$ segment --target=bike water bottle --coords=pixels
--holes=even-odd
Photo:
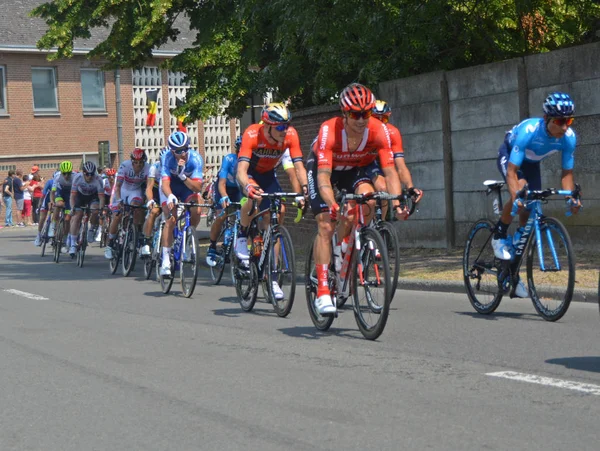
[[[253,242],[253,253],[255,257],[259,257],[261,255],[263,248],[263,239],[261,235],[259,234],[254,237]]]

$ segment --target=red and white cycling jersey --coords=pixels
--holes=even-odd
[[[337,171],[351,170],[357,167],[365,167],[371,164],[379,157],[379,163],[382,168],[394,166],[394,156],[392,151],[389,131],[382,122],[374,118],[370,118],[364,131],[363,138],[356,150],[350,152],[348,148],[348,137],[344,128],[343,117],[337,117],[326,121],[322,124],[314,147],[314,151],[316,155],[318,168],[327,168]]]
[[[303,157],[300,147],[300,143],[297,131],[292,127],[288,127],[284,142],[273,144],[269,143],[263,132],[264,124],[253,124],[248,127],[243,134],[241,147],[238,156],[238,161],[245,161],[250,164],[249,171],[253,171],[262,174],[266,173],[275,169],[285,151],[289,148],[289,153],[293,162],[302,161]]]
[[[404,152],[401,133],[398,128],[391,124],[387,122],[385,125],[389,132],[390,139],[391,143],[391,147],[394,158],[404,158]]]
[[[116,183],[129,190],[134,190],[139,189],[146,180],[148,176],[150,165],[146,162],[141,170],[137,174],[133,167],[131,160],[125,160],[120,166],[116,175]]]

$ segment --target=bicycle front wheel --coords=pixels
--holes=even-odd
[[[219,284],[222,278],[224,271],[226,258],[224,246],[222,245],[217,245],[216,251],[217,253],[216,262],[216,266],[209,266],[212,280],[215,285]],[[224,243],[224,234],[225,228],[223,228],[217,240],[217,243]]]
[[[41,257],[45,257],[45,252],[48,241],[48,230],[50,222],[46,220],[43,227],[40,235],[41,237]],[[48,212],[48,216],[51,216],[51,212]]]
[[[170,292],[174,279],[173,275],[174,267],[174,260],[172,250],[169,256],[171,272],[171,276],[164,276],[160,274],[160,269],[162,265],[162,249],[159,249],[159,257],[156,263],[156,272],[157,280],[161,283],[161,288],[164,294],[168,294]]]
[[[79,236],[79,244],[77,247],[77,265],[81,268],[83,266],[85,255],[87,244],[87,224],[81,228]]]
[[[316,328],[321,331],[327,331],[331,326],[334,319],[334,315],[321,315],[318,311],[315,305],[315,301],[317,297],[318,283],[318,279],[316,271],[316,266],[314,260],[314,245],[317,235],[316,233],[311,242],[307,251],[307,258],[305,264],[305,291],[308,310],[311,320]],[[330,293],[332,287],[329,283]]]
[[[400,268],[399,262],[400,258],[400,249],[398,237],[394,226],[389,222],[382,222],[378,231],[381,235],[385,243],[388,254],[388,260],[390,269],[391,281],[391,289],[390,302],[393,300],[398,284]]]
[[[61,220],[56,227],[55,234],[54,263],[59,263],[61,251],[63,244],[63,232],[64,224]]]
[[[292,308],[295,296],[296,280],[295,255],[291,238],[289,233],[285,227],[279,226],[272,242],[269,246],[266,268],[268,296],[278,316],[285,317],[289,314]]]
[[[124,240],[123,246],[122,267],[122,272],[123,276],[127,277],[131,272],[134,269],[137,255],[138,231],[132,220],[130,220],[128,225]]]
[[[196,231],[193,226],[188,226],[186,230],[181,257],[180,266],[180,277],[182,290],[185,297],[189,298],[193,294],[197,280],[198,272],[198,255],[197,248]]]
[[[529,293],[536,311],[547,321],[557,321],[567,312],[572,298],[575,280],[575,259],[569,234],[563,224],[555,218],[548,217],[541,219],[540,228],[540,243],[533,233],[527,253],[527,274]]]
[[[476,311],[481,314],[490,314],[497,309],[503,296],[498,279],[500,270],[491,243],[492,235],[494,231],[494,226],[488,219],[481,219],[474,224],[468,234],[463,256],[463,273],[466,290],[471,304]]]
[[[359,329],[365,338],[372,340],[377,339],[384,330],[388,317],[391,298],[391,278],[386,245],[379,232],[369,227],[361,229],[361,246],[360,250],[354,250],[352,271],[354,283],[353,288],[353,298],[355,318]]]

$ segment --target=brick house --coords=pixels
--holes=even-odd
[[[9,169],[21,169],[26,175],[33,164],[38,165],[42,176],[48,179],[61,161],[70,159],[77,168],[86,160],[118,166],[119,157],[126,158],[134,147],[142,147],[153,161],[164,146],[168,135],[176,129],[176,119],[169,111],[174,108],[177,97],[185,97],[187,87],[183,81],[183,74],[170,72],[159,67],[161,62],[179,53],[194,40],[194,32],[182,32],[176,42],[166,44],[154,52],[152,61],[148,61],[144,67],[134,70],[102,71],[102,61],[89,60],[86,55],[105,36],[106,30],[98,30],[90,40],[76,42],[72,60],[47,61],[48,52],[37,50],[36,43],[47,27],[42,19],[28,17],[29,12],[45,0],[3,0],[0,20],[0,178],[4,179]],[[199,149],[205,160],[207,179],[218,170],[222,156],[230,152],[232,143],[239,131],[239,121],[218,117],[187,125],[194,147]],[[146,127],[146,91],[149,87],[159,89],[157,117],[154,127]],[[120,99],[122,140],[119,148],[117,104]],[[111,161],[99,161],[109,154]],[[120,82],[119,97],[115,86]]]

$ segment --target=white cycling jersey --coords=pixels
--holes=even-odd
[[[139,189],[146,180],[148,176],[150,168],[150,165],[146,162],[141,170],[136,173],[133,167],[131,160],[126,160],[119,167],[116,177],[116,182],[124,188],[130,191]]]
[[[82,194],[87,196],[95,194],[102,194],[104,191],[104,185],[100,176],[96,174],[91,177],[90,181],[86,181],[83,173],[76,173],[73,177],[73,181],[71,189],[71,193],[79,192]]]

